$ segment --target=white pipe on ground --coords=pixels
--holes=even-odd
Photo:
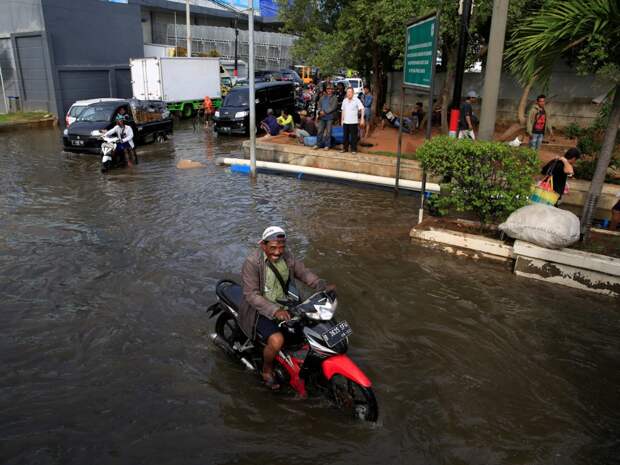
[[[257,161],[256,167],[275,171],[299,174],[305,174],[334,179],[346,180],[369,184],[391,187],[395,186],[396,179],[391,177],[387,177],[363,174],[343,171],[318,168],[280,163]],[[416,191],[422,191],[422,181],[404,180],[399,179],[399,188]],[[234,158],[218,158],[216,163],[226,165],[237,165],[250,166],[250,160]],[[440,192],[440,186],[435,183],[426,182],[426,191],[435,193]]]

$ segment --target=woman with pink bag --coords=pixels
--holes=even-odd
[[[568,149],[563,157],[558,157],[550,161],[542,168],[541,173],[547,177],[541,183],[552,181],[552,188],[559,195],[558,204],[563,194],[567,193],[567,178],[574,176],[574,165],[581,155],[579,149],[573,147],[573,148]]]

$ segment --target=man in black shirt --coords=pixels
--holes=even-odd
[[[556,158],[547,163],[542,169],[541,174],[553,177],[553,189],[561,198],[564,193],[568,176],[572,177],[574,173],[574,165],[581,155],[579,149],[575,148],[569,148],[563,157]]]
[[[460,107],[458,139],[468,138],[475,140],[474,126],[476,119],[473,113],[473,105],[477,99],[477,95],[475,91],[471,91],[467,94],[465,102]]]

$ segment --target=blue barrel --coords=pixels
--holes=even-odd
[[[315,136],[308,136],[304,137],[304,145],[307,146],[313,146],[317,145],[317,137]]]
[[[343,128],[342,126],[334,126],[331,131],[332,143],[332,145],[336,145],[343,144],[344,139]]]

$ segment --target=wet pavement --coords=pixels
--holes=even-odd
[[[62,153],[57,129],[1,134],[0,237],[0,464],[23,464],[597,464],[620,463],[620,314],[617,300],[516,277],[501,265],[458,258],[411,244],[406,235],[418,216],[413,197],[378,190],[261,174],[256,183],[214,164],[215,156],[240,154],[240,139],[216,138],[184,126],[165,144],[140,148],[141,162],[136,168],[100,175],[97,156]],[[219,278],[237,278],[244,258],[266,225],[281,224],[289,231],[291,249],[319,274],[338,285],[339,315],[353,326],[350,353],[373,381],[381,413],[377,425],[359,423],[344,417],[321,399],[299,400],[285,393],[271,394],[239,366],[233,364],[207,339],[214,326],[203,312],[214,299],[213,288]],[[180,170],[175,167],[182,158],[204,162],[204,169]]]

